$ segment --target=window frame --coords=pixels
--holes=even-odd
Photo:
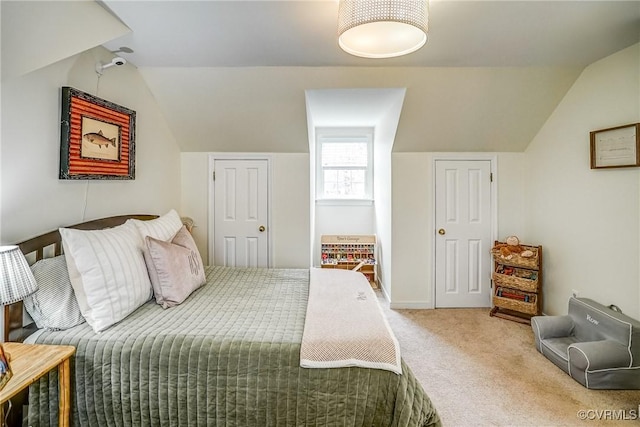
[[[351,204],[370,203],[373,199],[373,190],[374,162],[373,152],[374,128],[316,128],[316,159],[315,163],[316,167],[316,201],[334,204]],[[337,198],[333,197],[325,197],[324,192],[324,175],[325,169],[337,170],[341,170],[363,169],[359,167],[323,167],[322,162],[322,146],[326,143],[363,143],[367,143],[367,166],[365,169],[365,189],[363,197],[354,198],[354,197]]]

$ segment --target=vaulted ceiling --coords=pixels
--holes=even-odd
[[[338,0],[248,1],[242,0],[220,1],[137,1],[103,0],[103,4],[132,30],[129,34],[104,44],[113,51],[124,45],[134,49],[134,54],[123,54],[140,67],[235,67],[290,66],[322,67],[329,66],[428,66],[443,67],[584,66],[638,41],[640,36],[640,3],[632,1],[484,1],[431,0],[429,9],[430,13],[428,41],[424,48],[411,55],[385,60],[362,59],[343,52],[336,43]]]
[[[311,0],[147,1],[105,0],[101,2],[2,2],[2,73],[23,73],[100,45],[114,52],[124,45],[134,53],[119,52],[129,63],[126,67],[137,67],[154,95],[183,151],[243,151],[308,152],[305,90],[371,88],[407,88],[393,151],[523,151],[586,65],[640,41],[640,1],[481,1],[431,0],[428,42],[421,50],[405,57],[381,60],[357,58],[342,52],[336,43],[337,0]],[[55,50],[59,57],[48,58],[48,43],[64,44],[67,39],[75,39],[74,50]],[[63,26],[70,9],[81,10],[86,19]],[[336,120],[343,121],[357,107],[345,102],[350,108],[336,108]],[[7,42],[5,24],[9,28],[21,38]],[[34,55],[30,46],[41,46],[42,55]],[[117,67],[102,78],[116,78]]]

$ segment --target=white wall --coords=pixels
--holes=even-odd
[[[321,259],[321,236],[326,235],[349,234],[349,235],[362,234],[369,235],[376,234],[376,230],[374,216],[374,208],[373,204],[363,205],[349,205],[334,203],[322,203],[316,203],[315,210],[315,244],[313,248],[313,265],[319,268]]]
[[[272,159],[273,179],[272,217],[271,221],[274,241],[274,268],[309,268],[310,250],[310,197],[309,193],[310,185],[309,154],[303,153],[274,153]]]
[[[522,151],[578,76],[583,67],[404,67],[371,66],[367,67],[219,67],[213,68],[145,67],[141,71],[156,97],[167,113],[167,119],[176,134],[181,136],[180,144],[184,152],[210,151],[229,152],[306,152],[308,145],[308,122],[305,117],[305,92],[311,90],[407,88],[398,129],[394,144],[394,151],[410,152],[427,151]],[[316,122],[315,126],[338,126],[333,124]],[[345,126],[365,125],[349,123]]]
[[[128,65],[109,70],[101,79],[98,92],[95,62],[109,55],[105,49],[97,48],[20,77],[2,80],[2,151],[0,172],[2,191],[0,218],[2,225],[1,243],[17,242],[49,230],[90,219],[126,213],[149,213],[162,214],[179,204],[180,176],[179,149],[146,85],[135,68]],[[74,181],[58,179],[60,138],[60,86],[71,86],[137,111],[136,136],[136,179],[129,181]]]
[[[391,184],[391,151],[394,145],[399,120],[403,106],[406,89],[402,88],[370,89],[353,89],[311,90],[306,92],[310,153],[316,153],[314,130],[316,126],[327,127],[374,127],[373,154],[373,206],[347,202],[332,205],[322,202],[312,205],[313,255],[312,265],[318,266],[320,262],[320,236],[324,234],[375,234],[377,238],[377,277],[387,295],[391,293],[391,205],[392,201]],[[311,178],[315,179],[315,164],[312,159],[311,169],[314,173]],[[315,195],[315,188],[311,186],[311,194]]]
[[[497,236],[499,240],[504,240],[511,235],[516,235],[523,243],[533,245],[539,244],[536,236],[532,236],[527,233],[524,206],[526,197],[525,192],[525,183],[527,179],[524,169],[525,161],[523,153],[500,153],[498,157],[498,169],[496,178],[498,186],[498,225]]]
[[[194,220],[194,226],[192,234],[205,264],[208,264],[208,209],[209,185],[210,181],[208,169],[209,167],[208,153],[186,153],[182,152],[180,156],[181,164],[181,199],[180,210],[183,215],[190,217]]]
[[[127,26],[104,7],[95,1],[9,1],[0,3],[2,11],[1,31],[4,41],[1,52],[2,59],[1,66],[3,78],[20,76],[51,65],[64,58],[69,58],[131,32]]]
[[[432,305],[432,232],[433,227],[432,214],[432,165],[430,153],[392,153],[392,193],[393,197],[392,210],[392,238],[391,253],[392,257],[391,302],[392,307],[405,308],[427,308]]]
[[[544,312],[548,314],[566,314],[566,302],[573,288],[583,295],[607,304],[616,304],[633,317],[640,318],[640,168],[589,170],[589,131],[640,121],[640,45],[635,45],[587,67],[537,135],[525,153],[498,153],[498,238],[515,233],[523,242],[543,245],[544,289]],[[392,153],[393,224],[392,307],[428,307],[433,303],[432,262],[433,256],[432,153]]]
[[[433,255],[434,238],[433,203],[433,165],[434,153],[392,153],[393,224],[392,267],[392,285],[391,306],[398,308],[428,308],[433,306]],[[523,202],[525,198],[523,186],[523,153],[497,153],[498,204],[498,236],[502,237],[513,234],[520,236],[525,241]],[[469,156],[478,156],[477,152]],[[493,155],[486,152],[487,157]]]
[[[589,131],[640,122],[640,43],[590,65],[586,68],[539,132],[526,151],[526,180],[527,185],[526,212],[528,234],[543,244],[544,289],[544,311],[548,314],[561,314],[567,312],[567,300],[573,288],[578,291],[580,296],[589,297],[607,305],[615,304],[632,317],[640,318],[639,236],[640,232],[640,168],[630,168],[590,170]]]
[[[316,238],[316,224],[315,196],[311,196],[315,194],[316,182],[316,164],[314,155],[309,155],[309,196],[307,204],[309,207],[309,228],[311,237],[309,242],[310,246],[309,251],[310,256],[309,265],[311,266],[315,265],[315,246],[319,243]],[[316,153],[316,144],[315,127],[313,117],[309,112],[310,110],[310,104],[309,97],[306,96],[307,121],[309,148],[309,153]]]
[[[0,135],[0,179],[2,177],[1,173],[2,163],[2,139]],[[2,212],[2,185],[0,180],[0,213]],[[2,222],[0,219],[0,243],[2,243]],[[2,21],[2,8],[0,4],[0,24]],[[0,119],[2,116],[2,102],[0,102]],[[2,35],[0,30],[0,46],[2,46]],[[0,100],[2,96],[2,89],[0,84]],[[2,74],[0,70],[0,81],[2,81]],[[0,129],[1,127],[1,121],[0,123]]]
[[[310,245],[309,162],[309,155],[304,153],[270,153],[272,170],[271,221],[271,237],[273,245],[273,268],[308,268],[311,257]],[[181,211],[194,219],[196,226],[194,235],[203,259],[209,259],[207,244],[209,230],[208,225],[209,208],[208,203],[209,186],[211,181],[208,172],[208,160],[211,153],[201,152],[181,153],[182,175],[181,186],[182,190]]]
[[[392,207],[393,203],[392,180],[392,152],[407,89],[396,89],[386,105],[387,110],[378,121],[375,131],[376,139],[374,149],[374,193],[375,203],[374,208],[375,226],[377,238],[377,258],[378,280],[381,288],[390,301],[393,290],[392,278],[393,262],[393,218]]]
[[[376,144],[374,152],[374,196],[375,200],[374,211],[375,232],[377,239],[377,249],[376,258],[378,273],[377,278],[381,288],[390,300],[392,292],[391,282],[392,266],[392,205],[393,201],[392,192],[391,165],[391,151],[393,139],[391,137],[391,143],[383,144]]]

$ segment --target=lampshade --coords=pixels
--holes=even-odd
[[[37,290],[37,283],[25,258],[18,246],[0,246],[0,304],[5,305],[20,301]]]
[[[369,58],[386,58],[404,55],[414,52],[424,45],[427,39],[428,23],[428,0],[340,0],[338,14],[338,26],[339,44],[342,49],[353,55]]]

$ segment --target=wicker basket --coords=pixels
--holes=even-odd
[[[492,248],[491,252],[495,260],[501,264],[510,266],[528,268],[537,270],[539,262],[538,259],[538,247],[534,246],[521,245],[524,249],[532,251],[534,255],[531,257],[526,258],[521,256],[517,254],[511,254],[509,259],[502,257],[499,248]]]
[[[539,281],[537,278],[534,280],[527,279],[515,276],[516,275],[507,275],[494,272],[492,274],[492,279],[495,286],[503,286],[524,291],[531,292],[536,292],[539,287]]]
[[[528,314],[534,315],[538,314],[537,294],[533,293],[523,292],[516,290],[500,287],[496,287],[495,293],[493,296],[493,302],[494,306]],[[529,301],[523,301],[518,299],[501,296],[498,295],[499,291],[503,291],[514,294],[525,296],[529,297]]]

